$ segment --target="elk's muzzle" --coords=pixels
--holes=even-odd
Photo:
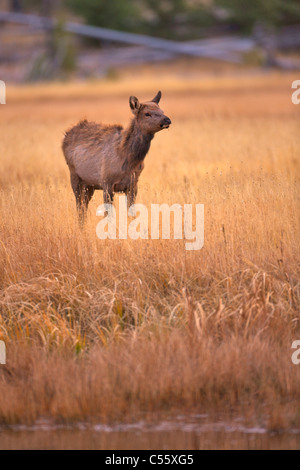
[[[167,117],[165,117],[162,122],[160,126],[162,129],[165,128],[169,128],[169,127],[171,124],[171,120]]]

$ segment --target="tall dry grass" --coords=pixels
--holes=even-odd
[[[291,102],[291,83],[296,77],[269,74],[261,76],[181,80],[171,77],[82,84],[63,84],[8,89],[7,105],[1,107],[0,242],[0,337],[7,345],[7,365],[0,367],[0,423],[31,422],[42,416],[50,416],[58,420],[101,419],[135,419],[141,413],[183,412],[208,410],[212,413],[242,414],[249,420],[261,420],[272,429],[300,426],[299,392],[300,388],[300,367],[291,363],[291,341],[300,339],[299,316],[299,111]],[[155,136],[139,186],[138,201],[150,207],[150,203],[205,203],[205,247],[200,251],[186,252],[184,240],[98,240],[96,236],[96,208],[103,199],[98,191],[91,204],[87,228],[82,232],[78,230],[74,200],[60,146],[64,130],[81,118],[126,124],[130,116],[128,96],[136,93],[142,101],[154,95],[160,87],[163,92],[161,106],[173,121],[172,128]]]

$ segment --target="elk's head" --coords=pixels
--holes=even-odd
[[[134,96],[130,96],[129,101],[130,107],[143,133],[153,134],[163,129],[169,128],[171,122],[170,118],[166,116],[159,106],[159,102],[161,98],[161,92],[159,91],[155,97],[150,101],[145,102],[140,104],[139,100]]]

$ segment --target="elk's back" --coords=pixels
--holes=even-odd
[[[103,125],[84,120],[79,123],[67,132],[66,132],[62,147],[66,161],[69,167],[71,172],[75,172],[85,183],[89,184],[102,186],[104,182],[113,180],[115,174],[119,172],[122,163],[118,156],[118,149],[121,139],[122,126],[113,125],[111,126]]]

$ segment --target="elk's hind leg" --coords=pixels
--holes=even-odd
[[[76,173],[71,172],[70,176],[71,178],[71,184],[76,200],[76,204],[79,220],[80,225],[82,226],[86,220],[86,216],[88,205],[94,193],[94,186],[89,186],[83,183]]]
[[[82,212],[83,222],[85,221],[88,207],[88,205],[95,191],[94,187],[89,185],[83,184],[81,186],[81,202]]]

